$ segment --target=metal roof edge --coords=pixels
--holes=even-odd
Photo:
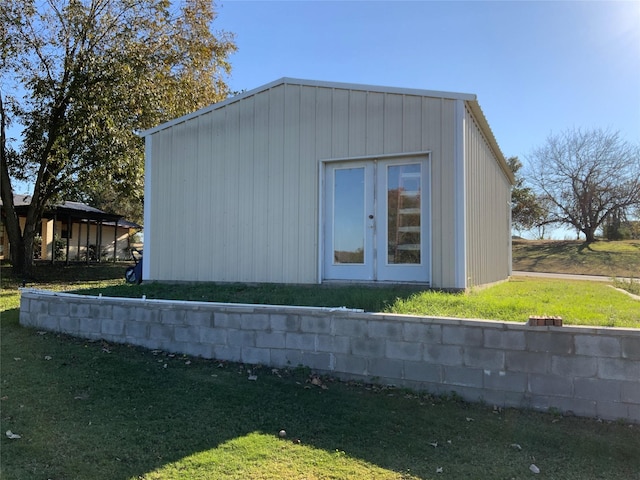
[[[485,135],[490,147],[496,156],[500,167],[503,171],[512,185],[515,185],[515,177],[511,169],[508,165],[505,157],[483,112],[477,99],[467,100],[471,112]]]
[[[393,87],[363,84],[301,79],[289,77],[283,77],[266,84],[195,111],[168,121],[146,130],[139,132],[138,136],[145,138],[160,131],[190,120],[240,100],[281,85],[298,85],[316,87],[368,91],[373,92],[401,94],[469,101],[477,101],[477,96],[474,94],[399,87]]]

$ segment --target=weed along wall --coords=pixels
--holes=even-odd
[[[495,405],[571,411],[577,415],[640,422],[640,330],[572,327],[532,327],[517,323],[417,317],[369,313],[340,309],[248,305],[95,297],[24,289],[21,298],[20,323],[24,326],[69,334],[90,339],[101,339],[208,358],[279,367],[304,365],[316,371],[345,379],[354,379],[440,393],[455,392],[469,401],[483,401]]]

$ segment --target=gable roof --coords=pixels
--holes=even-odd
[[[68,201],[63,201],[62,203],[49,206],[45,209],[45,215],[53,215],[68,216],[75,219],[101,221],[105,223],[114,225],[117,221],[119,226],[129,228],[140,229],[142,227],[136,223],[124,220],[122,216],[117,214],[110,214],[103,211],[80,202]],[[18,214],[25,214],[28,207],[31,203],[32,195],[14,195],[14,205]],[[0,199],[0,206],[2,202]]]
[[[179,124],[195,118],[275,87],[283,85],[292,85],[363,91],[381,93],[388,93],[406,95],[413,95],[464,101],[468,106],[483,133],[501,168],[511,183],[515,184],[515,179],[497,142],[490,126],[478,102],[476,94],[407,88],[378,86],[373,85],[309,80],[284,77],[272,82],[229,98],[178,118],[169,121],[139,133],[140,137],[146,137]]]

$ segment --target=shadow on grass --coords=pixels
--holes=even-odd
[[[309,382],[308,370],[299,368],[277,370],[181,356],[129,346],[94,342],[22,328],[17,324],[18,310],[2,312],[2,431],[10,430],[23,436],[19,441],[2,438],[3,471],[7,478],[109,478],[117,480],[137,478],[200,452],[213,452],[222,445],[256,432],[275,436],[280,429],[287,429],[288,439],[329,452],[343,451],[349,456],[401,474],[409,471],[419,478],[432,478],[437,467],[443,466],[457,478],[501,478],[520,478],[526,475],[532,457],[539,458],[547,474],[559,478],[631,478],[640,468],[636,431],[625,426],[511,410],[497,411],[491,408],[394,389],[357,386],[321,379],[327,389]],[[248,453],[240,448],[234,455],[240,466]],[[515,443],[522,445],[522,451],[509,446]],[[212,461],[210,468],[223,468]]]

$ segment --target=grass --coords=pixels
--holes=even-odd
[[[546,272],[575,274],[598,275],[613,277],[638,277],[640,270],[640,240],[616,241],[617,242],[601,241],[589,244],[579,241],[544,241],[514,240],[512,249],[513,269],[517,271]]]
[[[358,308],[369,311],[426,316],[440,316],[526,322],[530,315],[547,315],[562,316],[564,324],[632,328],[640,328],[640,301],[612,288],[607,283],[514,277],[508,282],[463,294],[419,290],[415,287],[401,286],[390,287],[336,286],[332,287],[320,286],[221,284],[176,284],[144,283],[140,285],[125,284],[122,278],[126,265],[114,265],[93,266],[88,271],[86,266],[72,266],[55,269],[48,265],[40,265],[36,271],[36,282],[27,284],[45,288],[74,290],[81,286],[83,293],[96,295],[169,299],[239,303],[251,303]],[[633,281],[618,281],[615,286],[630,290],[638,284]],[[3,282],[9,288],[15,288],[21,283],[4,275]],[[91,282],[83,279],[92,273],[98,280]],[[55,283],[56,275],[66,281]],[[2,296],[9,295],[11,290],[4,289]]]
[[[541,470],[540,478],[640,480],[640,426],[527,411],[467,404],[454,397],[435,397],[427,394],[313,377],[304,367],[278,370],[175,355],[128,346],[89,341],[22,328],[18,325],[19,281],[3,272],[0,302],[0,430],[20,434],[20,439],[0,438],[0,477],[15,480],[40,478],[63,479],[168,480],[181,479],[340,479],[531,478],[530,464],[536,464]],[[550,314],[570,314],[558,308],[585,304],[584,312],[605,309],[604,323],[618,322],[627,307],[638,320],[639,303],[607,286],[589,282],[565,282],[520,279],[466,295],[454,295],[403,288],[379,289],[224,285],[171,286],[155,284],[127,285],[122,282],[125,265],[67,267],[40,265],[29,285],[48,289],[134,296],[268,303],[290,303],[410,311],[496,317],[539,308]],[[279,429],[287,430],[287,438],[278,438]]]
[[[340,479],[531,478],[530,465],[535,463],[541,470],[540,478],[573,479],[640,479],[640,426],[540,413],[467,404],[456,399],[322,378],[313,382],[305,369],[278,370],[185,357],[128,346],[86,341],[19,327],[17,308],[2,311],[0,429],[21,435],[21,439],[0,438],[2,478],[14,480],[107,478],[116,480],[237,479]],[[279,429],[286,429],[287,438],[278,438]],[[249,373],[258,377],[250,382]]]

